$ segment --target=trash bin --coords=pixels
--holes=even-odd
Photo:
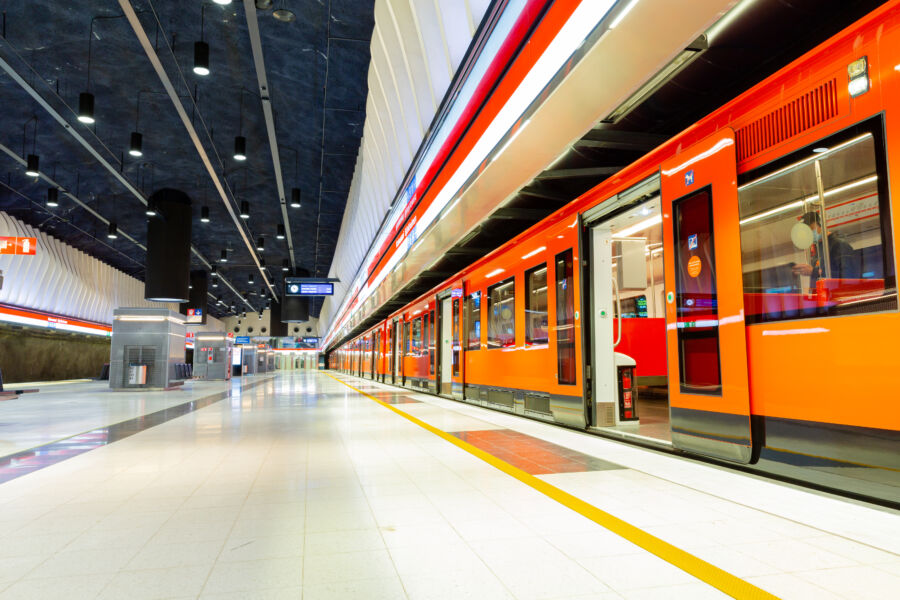
[[[140,364],[129,364],[128,371],[128,385],[146,385],[147,377],[147,366]]]

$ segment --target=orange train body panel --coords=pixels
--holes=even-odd
[[[437,310],[437,297],[459,286],[464,290],[460,305],[474,292],[481,292],[481,339],[479,351],[468,351],[464,318],[459,319],[458,337],[463,359],[456,383],[540,391],[555,395],[582,396],[584,387],[582,335],[583,314],[575,318],[576,383],[564,386],[558,383],[555,320],[554,257],[565,250],[573,251],[575,310],[582,311],[582,260],[579,241],[579,215],[652,176],[667,162],[676,161],[680,154],[729,128],[735,131],[735,170],[738,177],[877,115],[883,115],[889,189],[898,190],[900,175],[900,155],[900,27],[900,2],[892,1],[878,9],[678,135],[407,306],[338,351],[340,365],[346,370],[358,368],[359,340],[381,329],[381,358],[375,372],[389,375],[387,330],[396,318],[401,318],[400,337],[409,320]],[[757,302],[753,297],[726,298],[719,317],[739,320],[743,335],[723,338],[722,352],[744,357],[742,365],[729,364],[722,379],[746,380],[750,396],[713,402],[673,397],[673,406],[892,431],[900,431],[900,403],[893,402],[900,366],[896,345],[900,335],[900,314],[896,311],[745,324],[743,302]],[[515,276],[515,345],[503,348],[486,348],[488,320],[486,296],[489,286]],[[547,265],[548,344],[525,346],[524,272],[545,261]],[[853,99],[847,89],[847,64],[866,56],[872,89]],[[719,206],[714,195],[715,222],[734,234],[728,253],[740,255],[737,205]],[[434,380],[427,353],[407,355],[405,339],[401,349],[402,375]],[[885,248],[897,266],[897,237],[900,232],[900,206],[890,198],[891,245]],[[740,263],[736,271],[718,270],[720,289],[742,289]],[[814,114],[777,113],[783,107],[794,107],[805,95],[813,100]],[[669,379],[678,368],[673,347],[673,331],[668,332]],[[664,221],[666,258],[673,255],[672,221]],[[770,119],[781,119],[763,135],[759,129]],[[666,268],[666,291],[674,291],[670,268]],[[834,103],[824,102],[821,90],[833,90]]]

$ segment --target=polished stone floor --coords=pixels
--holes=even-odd
[[[224,399],[197,403],[188,410],[77,453],[42,462],[41,467],[0,484],[0,598],[98,598],[511,599],[725,598],[713,587],[604,528],[521,481],[323,373],[308,372],[222,386],[198,398],[229,392]],[[632,524],[764,590],[783,598],[893,598],[900,589],[900,515],[520,418],[336,374],[397,409],[497,457]],[[17,452],[26,438],[50,445],[66,437],[184,404],[185,396],[173,399],[74,394],[66,414],[77,421],[81,408],[92,416],[69,429],[60,425],[27,434],[15,416],[29,414],[31,426],[41,429],[39,397],[0,403],[0,442]]]

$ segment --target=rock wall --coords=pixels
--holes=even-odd
[[[103,364],[109,362],[110,348],[109,338],[25,328],[21,329],[4,325],[0,329],[0,369],[2,373],[4,385],[17,382],[45,381],[96,377],[100,375]]]

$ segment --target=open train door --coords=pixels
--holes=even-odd
[[[673,444],[679,448],[740,463],[755,462],[751,423],[744,313],[734,131],[724,129],[662,164],[661,190],[665,252],[664,256],[670,411]]]

